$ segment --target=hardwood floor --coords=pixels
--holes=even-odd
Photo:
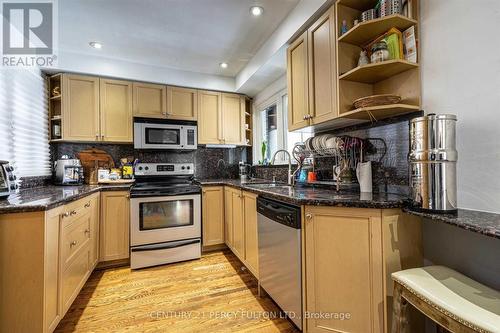
[[[262,298],[257,297],[257,281],[247,270],[241,270],[242,264],[229,250],[208,253],[199,260],[133,271],[128,268],[117,268],[94,272],[54,332],[299,332],[288,320],[279,317],[278,307],[268,297]],[[269,318],[269,313],[276,315],[279,318]]]

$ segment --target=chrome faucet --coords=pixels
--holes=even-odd
[[[295,178],[293,174],[292,175],[291,164],[291,157],[290,153],[287,150],[281,149],[275,152],[271,160],[270,164],[273,165],[274,165],[275,158],[277,154],[281,152],[286,153],[286,154],[288,157],[288,185],[292,185],[292,187],[295,183]]]

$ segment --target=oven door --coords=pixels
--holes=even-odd
[[[201,238],[201,201],[199,193],[194,195],[168,196],[137,198],[130,199],[131,209],[131,246],[159,243],[188,239]]]

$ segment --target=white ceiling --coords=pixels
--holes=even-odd
[[[159,67],[173,68],[192,72],[233,77],[244,67],[300,0],[114,0],[64,0],[59,2],[59,49],[67,53],[102,57]],[[255,4],[264,7],[264,15],[255,18],[249,14],[249,7]],[[105,46],[100,50],[93,49],[88,46],[88,41],[100,41]],[[224,70],[219,67],[220,62],[228,62],[230,67]]]

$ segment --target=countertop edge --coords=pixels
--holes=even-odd
[[[30,212],[46,211],[83,198],[88,196],[97,192],[114,191],[130,191],[130,185],[127,186],[123,185],[109,185],[97,185],[93,188],[89,188],[84,192],[66,197],[46,204],[35,204],[17,205],[13,204],[9,206],[0,207],[0,214],[10,214]]]

